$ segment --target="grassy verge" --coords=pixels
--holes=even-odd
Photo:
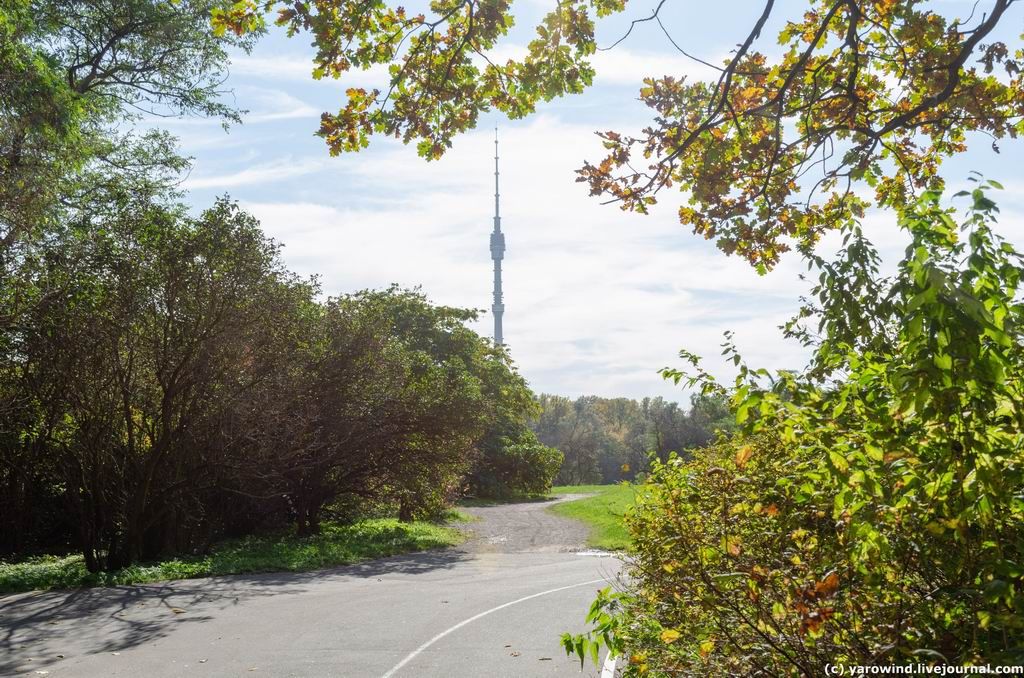
[[[468,523],[480,521],[479,517],[463,511],[458,508],[451,508],[444,511],[441,522],[448,523]]]
[[[629,484],[613,485],[558,486],[552,489],[554,495],[581,493],[592,494],[592,496],[551,506],[549,510],[557,514],[584,522],[591,527],[591,533],[588,543],[594,547],[609,550],[617,550],[626,549],[630,543],[629,536],[623,524],[623,516],[628,509],[633,506],[635,498],[635,488]]]
[[[87,571],[81,555],[62,557],[46,556],[15,563],[0,562],[0,593],[47,589],[127,584],[244,573],[315,570],[408,552],[425,550],[458,544],[464,537],[457,529],[429,522],[403,523],[395,519],[373,519],[347,525],[325,523],[319,535],[301,538],[289,533],[250,537],[222,542],[205,557],[179,558],[152,564],[132,566],[115,572],[94,574]],[[468,515],[453,510],[445,517],[449,520],[462,522]]]
[[[605,494],[615,492],[626,486],[621,484],[599,484],[597,485],[577,485],[555,486],[551,488],[551,494],[555,495],[574,494]]]

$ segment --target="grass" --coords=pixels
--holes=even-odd
[[[456,529],[432,522],[403,523],[395,519],[372,519],[349,525],[323,523],[320,535],[301,538],[289,533],[250,537],[222,542],[207,556],[172,559],[152,564],[142,564],[107,573],[88,573],[82,555],[38,557],[15,563],[0,562],[0,593],[50,589],[129,584],[233,574],[288,571],[293,572],[321,569],[407,552],[428,550],[460,543],[465,537]],[[449,511],[444,518],[452,522],[466,522],[473,517],[458,511]]]
[[[446,510],[445,510],[441,518],[441,522],[446,523],[465,523],[476,522],[481,520],[479,517],[460,510],[457,508],[451,508]]]
[[[623,517],[628,509],[634,505],[635,497],[635,487],[627,484],[610,485],[557,486],[552,489],[554,495],[581,493],[593,494],[593,496],[554,505],[548,509],[557,514],[584,522],[590,526],[591,533],[587,543],[593,547],[608,550],[622,550],[629,547],[630,539],[623,523]]]
[[[551,491],[553,495],[576,494],[604,494],[614,492],[625,486],[621,484],[605,484],[601,485],[578,485],[554,486]]]

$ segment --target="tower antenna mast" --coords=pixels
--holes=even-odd
[[[492,311],[494,319],[494,340],[497,345],[503,345],[503,317],[504,309],[502,289],[502,272],[501,263],[504,257],[505,247],[504,235],[501,231],[501,223],[499,205],[498,132],[498,131],[496,125],[495,130],[495,174],[495,211],[493,221],[493,230],[490,236],[490,245],[491,257],[494,263],[493,302]]]

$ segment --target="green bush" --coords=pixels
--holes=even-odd
[[[563,455],[559,450],[542,444],[537,440],[536,435],[520,422],[511,422],[503,428],[497,428],[486,436],[480,447],[480,455],[473,470],[466,476],[469,492],[479,497],[495,499],[508,499],[514,497],[546,494],[551,488],[552,482],[563,463]]]
[[[997,211],[984,192],[991,182],[970,193],[973,203],[961,229],[933,192],[900,216],[913,241],[893,278],[878,275],[876,254],[857,229],[852,229],[837,262],[811,261],[821,271],[812,302],[787,332],[815,347],[813,359],[804,373],[752,371],[736,356],[740,372],[732,399],[747,436],[712,446],[692,461],[657,465],[629,523],[636,549],[633,584],[623,595],[603,594],[591,610],[596,634],[565,638],[566,648],[584,654],[601,641],[630,656],[627,672],[634,675],[826,675],[825,665],[1021,663],[1024,652],[1024,368],[1024,306],[1018,301],[1021,257],[990,230]],[[691,383],[718,388],[706,374],[698,373]]]

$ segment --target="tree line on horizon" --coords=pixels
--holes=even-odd
[[[604,484],[643,479],[653,460],[666,461],[673,452],[688,457],[696,450],[735,429],[735,421],[726,398],[715,395],[694,395],[688,408],[660,396],[638,399],[582,396],[575,399],[543,393],[538,396],[539,416],[530,420],[530,427],[542,444],[558,449],[565,457],[554,483],[559,485]]]

